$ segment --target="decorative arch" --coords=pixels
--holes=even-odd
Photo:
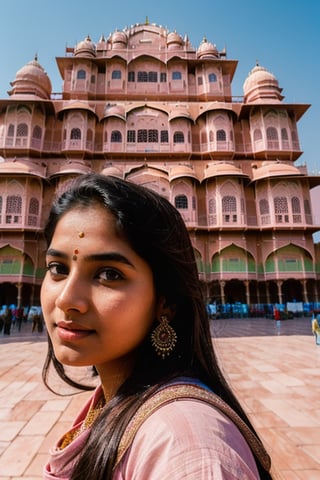
[[[249,251],[242,248],[234,244],[231,244],[213,255],[211,261],[211,268],[212,272],[217,273],[224,273],[247,274],[252,274],[257,272],[256,262],[253,256]]]
[[[291,274],[312,273],[314,270],[314,261],[311,253],[299,246],[289,243],[289,244],[278,249],[269,254],[265,261],[265,269],[266,273],[282,273]]]

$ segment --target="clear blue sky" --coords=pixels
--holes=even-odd
[[[49,75],[55,92],[62,91],[62,84],[56,65],[55,57],[65,55],[65,46],[74,46],[89,34],[95,43],[101,36],[135,23],[143,23],[148,15],[149,22],[162,25],[183,35],[187,33],[193,46],[197,48],[205,35],[220,50],[226,47],[228,58],[239,61],[233,84],[232,92],[234,96],[243,94],[242,86],[248,74],[257,61],[276,76],[283,91],[287,103],[312,104],[298,124],[301,147],[304,152],[296,164],[307,164],[310,174],[320,173],[320,155],[317,141],[320,136],[320,57],[319,53],[320,0],[271,0],[264,2],[257,0],[193,0],[168,0],[149,1],[117,0],[12,0],[1,2],[0,13],[1,22],[0,37],[0,98],[5,98],[17,71],[38,54],[38,60]]]

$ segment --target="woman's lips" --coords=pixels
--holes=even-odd
[[[87,329],[81,326],[75,324],[62,321],[63,322],[58,322],[56,326],[56,331],[60,339],[64,341],[73,341],[80,340],[87,337],[93,333],[94,333],[94,330]]]

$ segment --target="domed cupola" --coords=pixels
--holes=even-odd
[[[209,43],[205,37],[204,37],[197,51],[197,56],[199,59],[202,58],[213,58],[211,57],[217,58],[219,57],[219,53],[216,46],[210,42]]]
[[[170,32],[167,36],[167,46],[169,50],[171,49],[182,48],[184,42],[183,41],[182,37],[175,31],[174,32]]]
[[[128,39],[126,33],[122,31],[115,31],[112,35],[112,49],[123,49],[127,47]]]
[[[96,48],[89,35],[83,40],[83,41],[79,42],[75,48],[74,55],[77,56],[91,58],[96,56]]]
[[[17,72],[15,80],[11,82],[12,90],[8,92],[10,96],[19,95],[30,95],[39,97],[45,99],[50,99],[52,88],[51,81],[47,74],[43,68],[38,62],[37,55],[34,60],[28,63]]]
[[[281,102],[284,97],[281,94],[282,90],[279,86],[277,78],[270,72],[265,68],[257,64],[249,73],[249,74],[243,85],[244,97],[244,103],[252,103],[264,101],[275,103]]]

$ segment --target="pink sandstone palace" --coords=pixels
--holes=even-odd
[[[89,36],[72,48],[66,48],[65,56],[55,58],[63,83],[62,93],[53,93],[50,79],[36,58],[17,71],[7,98],[0,100],[0,304],[38,305],[40,284],[43,276],[45,244],[42,232],[53,197],[76,176],[93,171],[120,177],[144,185],[166,197],[177,207],[185,220],[195,251],[199,273],[207,301],[221,305],[247,305],[250,314],[266,305],[300,302],[306,304],[320,301],[320,253],[312,235],[320,228],[313,223],[309,190],[320,183],[320,177],[309,176],[305,167],[294,166],[301,153],[297,124],[310,105],[285,103],[277,78],[263,66],[255,65],[243,82],[243,97],[233,97],[231,86],[238,62],[228,59],[225,50],[219,51],[215,45],[206,39],[195,49],[187,37],[146,20],[93,42]]]

